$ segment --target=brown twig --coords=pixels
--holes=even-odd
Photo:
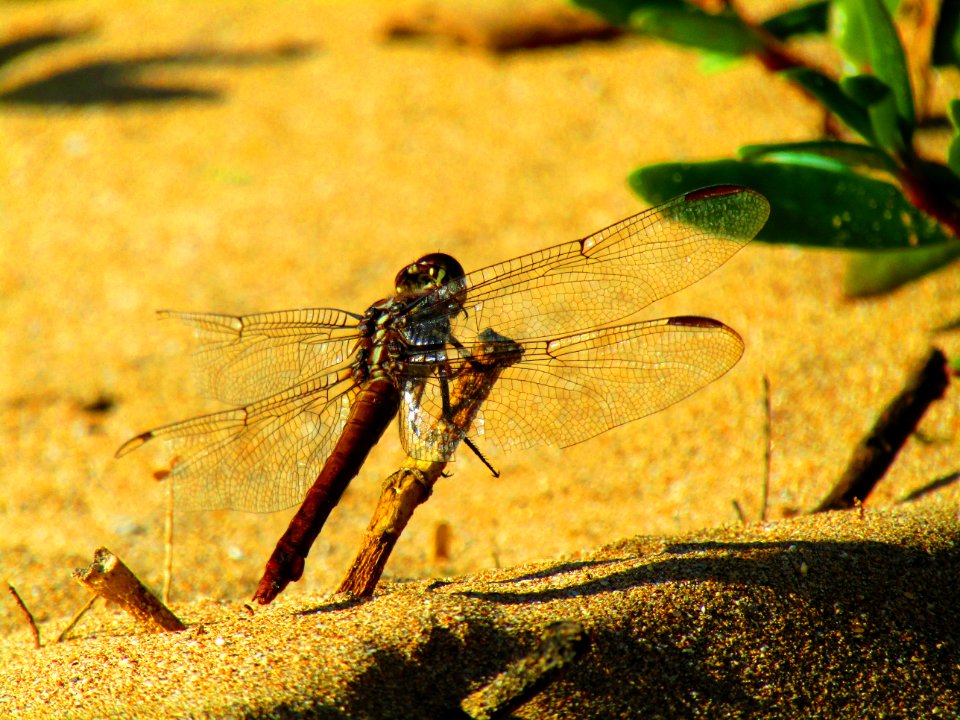
[[[88,568],[74,570],[73,576],[82,585],[108,601],[116,603],[134,617],[138,624],[150,631],[177,631],[184,630],[186,626],[152,593],[139,580],[118,557],[102,546],[95,552],[94,560]]]
[[[767,517],[772,455],[772,430],[771,415],[770,382],[769,377],[765,374],[763,378],[764,426],[765,449],[764,456],[764,471],[759,518],[762,523]]]
[[[35,648],[41,648],[41,643],[40,634],[34,618],[17,591],[13,585],[8,582],[8,589],[25,618],[33,636]]]
[[[913,433],[930,404],[943,396],[949,382],[946,356],[938,349],[934,349],[921,367],[912,373],[906,386],[883,411],[871,431],[856,447],[845,471],[830,493],[812,512],[852,508],[856,502],[865,500],[876,484],[884,475],[908,437]]]
[[[177,464],[181,461],[180,456],[175,456],[170,460],[169,467],[158,470],[153,473],[154,479],[158,481],[167,481],[166,490],[166,504],[164,530],[164,570],[162,596],[163,603],[168,605],[172,574],[173,546],[174,512],[174,491],[173,482],[170,477]]]
[[[442,475],[447,461],[430,461],[408,458],[386,482],[376,509],[364,535],[360,549],[350,569],[338,588],[338,592],[349,592],[359,597],[370,597],[378,583],[392,550],[416,508],[430,496],[434,484]],[[428,446],[454,448],[461,442],[464,429],[471,427],[474,418],[503,370],[519,360],[522,352],[516,343],[489,330],[480,333],[480,341],[473,355],[450,385],[450,413],[431,430],[432,437],[425,440]]]
[[[98,598],[100,596],[93,594],[83,606],[76,612],[67,625],[62,631],[58,637],[56,642],[59,643],[64,641],[69,633],[75,626],[86,612],[91,608]]]
[[[397,472],[390,476],[386,482],[376,509],[366,531],[359,551],[350,569],[336,592],[349,592],[359,597],[368,597],[373,593],[393,549],[416,508],[428,498],[436,481],[441,477],[446,463],[419,461],[409,457]]]
[[[558,673],[579,659],[589,648],[589,638],[583,626],[576,621],[562,621],[551,624],[546,630],[540,642],[534,651],[510,665],[491,682],[462,701],[461,708],[466,715],[473,720],[493,720],[506,717],[541,691],[556,678]]]
[[[172,481],[168,481],[167,488],[167,504],[165,513],[164,536],[164,568],[162,594],[162,600],[165,605],[169,603],[172,574],[173,549],[174,511],[174,498],[173,485]]]
[[[734,510],[741,525],[745,525],[747,523],[747,519],[742,507],[737,499],[733,499],[731,502]]]

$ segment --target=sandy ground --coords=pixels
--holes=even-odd
[[[37,716],[310,714],[367,717],[436,717],[525,651],[550,620],[574,616],[591,632],[593,647],[567,678],[517,713],[522,717],[794,716],[819,703],[833,716],[857,717],[860,706],[918,717],[958,706],[960,631],[951,603],[958,579],[958,483],[945,482],[916,501],[905,498],[958,471],[960,412],[956,384],[932,410],[861,512],[756,524],[764,472],[763,375],[772,384],[771,522],[810,508],[828,492],[859,438],[933,342],[960,355],[960,335],[934,330],[960,314],[956,266],[882,298],[851,303],[840,296],[844,256],[753,244],[703,282],[652,307],[645,317],[700,313],[721,319],[744,335],[746,354],[730,374],[683,403],[578,446],[493,455],[499,480],[465,454],[416,515],[394,552],[381,594],[365,605],[328,597],[351,561],[384,479],[403,458],[398,440],[388,433],[350,488],[311,553],[304,578],[253,619],[240,612],[290,514],[178,513],[172,605],[191,627],[179,636],[145,637],[109,610],[93,610],[64,645],[49,645],[87,595],[69,576],[105,544],[155,588],[162,578],[164,487],[151,477],[168,459],[147,450],[114,461],[118,444],[146,428],[211,409],[190,379],[189,334],[153,317],[158,308],[237,312],[329,305],[359,311],[386,294],[397,268],[428,251],[448,251],[470,269],[586,234],[644,207],[624,184],[628,171],[647,162],[729,156],[742,144],[816,137],[821,119],[813,104],[751,63],[708,77],[690,53],[635,39],[499,56],[442,42],[384,42],[381,29],[393,5],[353,3],[9,3],[0,10],[5,41],[50,27],[85,33],[19,57],[2,68],[0,252],[0,576],[16,586],[36,615],[47,646],[36,652],[12,601],[0,602],[0,710]],[[114,88],[120,75],[170,91],[138,102],[103,104],[95,92],[64,103],[64,85],[43,93],[15,92],[53,74],[84,71],[84,88]],[[441,523],[453,530],[449,560],[434,560],[434,538]],[[641,534],[650,538],[597,553],[596,548]],[[432,579],[466,575],[450,585],[428,587]],[[944,153],[944,137],[930,140],[931,153]],[[752,523],[736,523],[735,499]]]

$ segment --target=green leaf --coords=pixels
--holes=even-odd
[[[873,74],[887,85],[893,94],[898,112],[910,130],[914,129],[916,123],[912,92],[905,55],[889,9],[882,0],[845,0],[844,4],[853,19],[861,23],[865,38],[867,55]]]
[[[947,164],[950,169],[956,176],[960,177],[960,100],[954,99],[949,103],[948,112],[951,124],[953,125],[954,131],[948,150],[948,155]]]
[[[626,26],[633,11],[649,3],[650,0],[573,0],[574,4],[595,13],[614,25]]]
[[[872,126],[867,110],[844,93],[839,84],[824,74],[808,68],[791,68],[780,73],[787,79],[799,85],[812,95],[855,132],[870,143],[875,143]]]
[[[843,284],[844,294],[851,297],[859,297],[887,292],[932,272],[960,258],[960,241],[947,244],[910,250],[889,251],[855,254],[848,263]]]
[[[951,237],[936,221],[922,213],[908,202],[894,185],[849,171],[782,162],[740,162],[733,159],[699,163],[670,163],[645,167],[634,172],[629,179],[631,187],[648,201],[654,203],[697,188],[722,183],[738,184],[755,189],[767,197],[772,207],[770,219],[757,238],[765,242],[840,249],[888,250],[935,246],[951,241]]]
[[[784,41],[794,36],[806,34],[821,34],[826,31],[829,2],[824,1],[810,3],[785,12],[769,19],[762,23],[762,28],[779,40]]]
[[[777,161],[781,162],[792,161],[798,164],[809,164],[792,158],[808,156],[815,156],[827,159],[848,167],[882,171],[894,174],[897,168],[894,159],[877,148],[864,144],[830,140],[818,140],[789,143],[765,144],[757,144],[740,147],[737,155],[743,160],[754,162],[761,160]]]
[[[895,156],[899,155],[906,149],[908,142],[901,131],[900,119],[892,92],[887,85],[872,75],[856,75],[843,78],[840,83],[841,89],[858,104],[866,108],[874,138],[874,142],[878,147]]]
[[[934,37],[932,56],[932,63],[935,67],[954,66],[960,66],[960,3],[954,2],[944,2],[941,6]]]
[[[743,63],[743,56],[739,56],[707,51],[703,51],[698,59],[698,70],[705,75],[716,74],[730,70],[735,66]]]
[[[831,0],[828,12],[828,31],[836,47],[840,50],[849,66],[853,68],[862,68],[870,63],[867,38],[863,15],[855,4],[856,0]],[[899,8],[900,0],[882,0],[892,16]]]
[[[629,26],[636,31],[651,35],[670,42],[724,55],[739,56],[763,50],[763,42],[758,35],[737,16],[731,13],[709,14],[696,7],[681,3],[656,3],[650,2],[633,11],[629,18]]]

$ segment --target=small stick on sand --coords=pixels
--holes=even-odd
[[[857,445],[843,475],[831,492],[812,512],[852,508],[857,500],[864,501],[876,484],[884,475],[908,437],[913,433],[930,404],[943,396],[949,382],[947,360],[943,352],[935,348],[921,367],[910,376],[908,383],[892,402],[884,409],[870,433]]]
[[[489,684],[468,696],[461,702],[461,708],[471,720],[493,720],[507,717],[557,678],[558,673],[579,659],[589,649],[590,641],[584,627],[576,621],[561,621],[552,624],[546,629],[540,642],[533,652],[510,665]]]
[[[759,520],[762,522],[766,521],[768,506],[768,499],[770,482],[772,449],[772,430],[771,415],[770,382],[769,377],[764,373],[763,380],[763,396],[765,421],[764,426],[765,447],[764,462],[764,471]]]
[[[41,643],[40,634],[33,616],[12,584],[8,583],[8,589],[24,616],[31,630],[34,640],[35,648],[41,648]]]
[[[98,598],[99,596],[93,593],[88,600],[74,615],[68,624],[59,635],[56,642],[59,643],[64,641],[68,634],[75,626],[86,612],[91,608]]]
[[[164,570],[162,596],[163,604],[169,604],[169,597],[172,575],[174,511],[174,493],[173,482],[170,478],[171,473],[180,460],[180,456],[175,456],[171,460],[168,468],[161,469],[153,473],[154,479],[161,481],[167,480],[167,501],[165,514],[164,535]]]
[[[173,526],[174,502],[173,483],[168,481],[167,488],[167,505],[165,514],[164,537],[164,545],[165,551],[162,596],[162,600],[164,604],[169,604],[170,590],[172,575],[173,545]]]
[[[105,548],[96,549],[93,563],[88,568],[75,570],[73,576],[81,584],[107,600],[116,603],[133,616],[139,625],[150,631],[182,631],[187,627],[154,595],[153,595],[123,563],[120,559]]]
[[[429,498],[434,484],[441,476],[446,463],[418,461],[409,457],[397,471],[387,479],[376,509],[365,533],[360,550],[337,592],[349,592],[359,597],[368,597],[372,595],[393,549],[417,506]]]
[[[740,504],[737,499],[733,499],[731,503],[741,525],[747,525],[747,519],[745,514]]]

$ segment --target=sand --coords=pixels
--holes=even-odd
[[[955,384],[930,412],[861,511],[794,518],[826,496],[856,443],[933,342],[960,355],[960,335],[935,330],[960,315],[956,266],[876,300],[851,302],[840,296],[845,256],[753,243],[710,277],[646,310],[643,317],[701,313],[722,320],[743,335],[747,353],[728,375],[681,404],[575,447],[492,455],[500,479],[464,453],[412,519],[371,602],[328,596],[346,571],[385,479],[403,459],[398,440],[388,432],[348,491],[311,553],[304,578],[252,618],[242,608],[290,514],[177,513],[171,606],[190,626],[178,635],[141,635],[124,615],[96,606],[61,645],[52,642],[87,594],[69,575],[107,545],[155,589],[162,583],[164,486],[151,478],[170,459],[148,449],[114,461],[118,445],[141,430],[217,407],[200,398],[190,375],[189,333],[153,317],[162,308],[240,313],[315,305],[360,310],[387,293],[396,270],[427,251],[451,252],[469,269],[584,235],[645,206],[625,186],[628,172],[649,162],[726,157],[744,144],[816,137],[822,120],[814,104],[752,63],[705,76],[694,54],[638,38],[502,55],[441,41],[384,41],[382,28],[395,6],[354,1],[338,3],[6,4],[0,11],[6,41],[51,27],[84,33],[9,61],[0,80],[5,193],[0,211],[0,469],[0,577],[15,585],[38,620],[45,646],[37,651],[12,600],[0,603],[0,712],[28,716],[248,716],[451,717],[457,703],[530,649],[550,621],[574,618],[587,628],[591,649],[560,679],[516,713],[519,717],[794,716],[927,716],[956,713],[960,632],[952,604],[957,584],[958,482],[940,481],[956,473],[960,407]],[[772,456],[768,521],[757,523],[764,472],[763,375],[770,378]],[[120,74],[155,87],[136,103],[94,102],[107,79],[115,102]],[[68,83],[36,91],[37,79],[84,68],[90,79],[79,97]],[[435,534],[442,524],[453,532],[448,560],[434,559]],[[946,133],[923,140],[934,157],[945,153]],[[934,104],[958,93],[937,85]]]

